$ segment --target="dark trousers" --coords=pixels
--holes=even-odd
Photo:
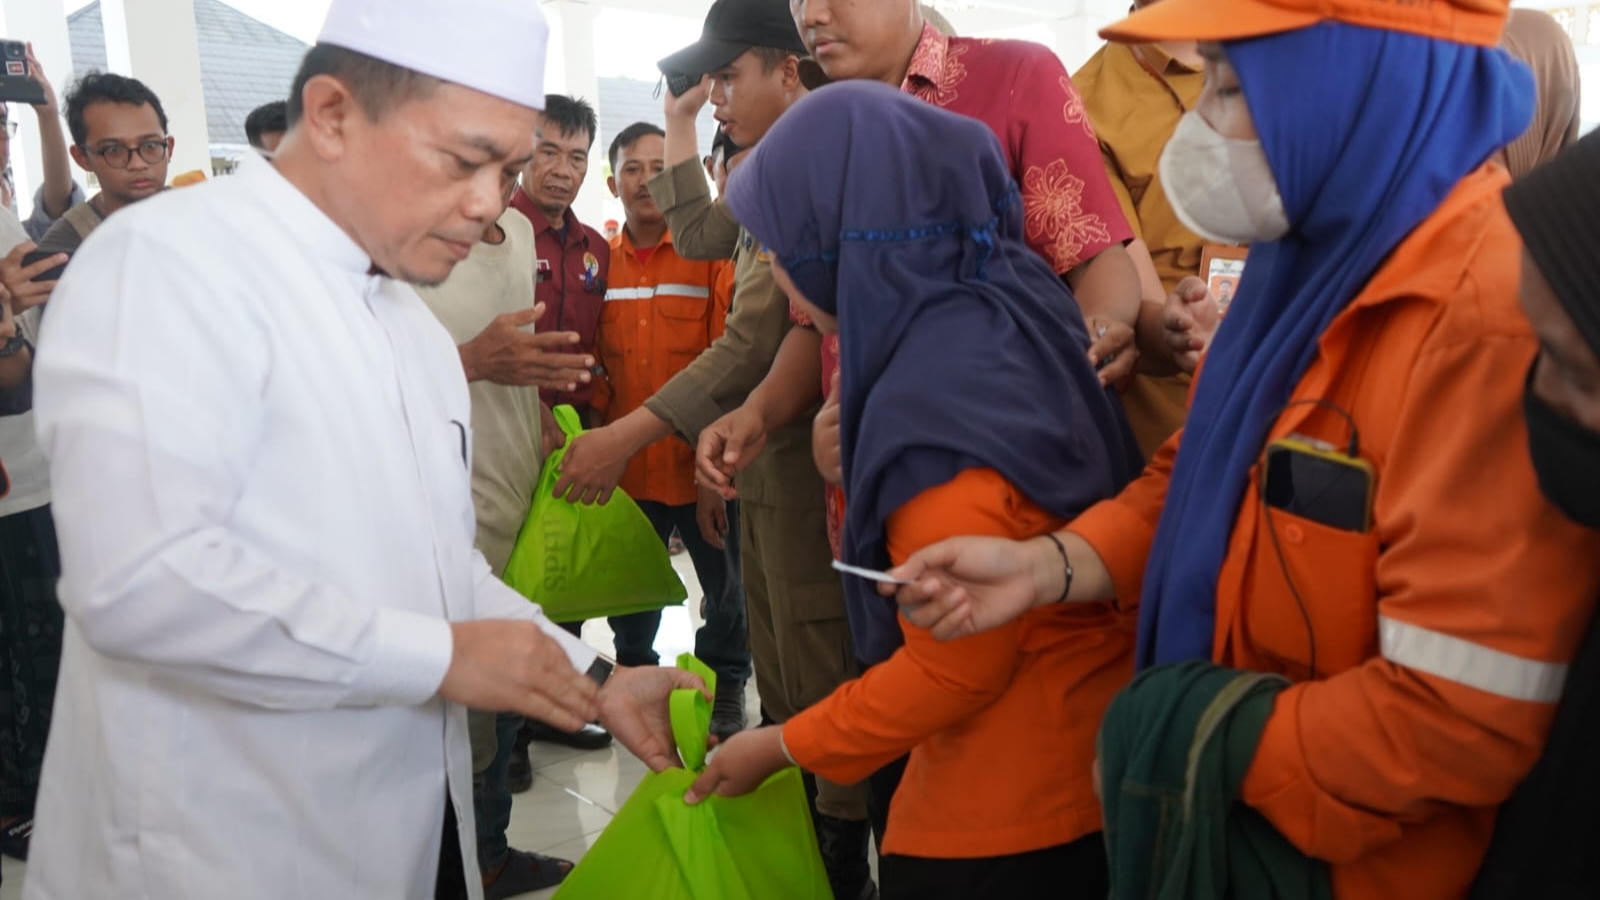
[[[509,851],[506,833],[511,817],[513,799],[507,785],[508,771],[518,733],[525,719],[520,714],[503,712],[494,715],[494,732],[495,748],[492,760],[483,772],[475,773],[473,784],[478,860],[481,871],[492,872],[503,863]]]
[[[653,644],[659,629],[661,614],[658,609],[628,615],[608,617],[607,621],[613,632],[616,659],[619,664],[626,666],[653,666],[659,664],[659,655],[654,649]],[[580,638],[583,621],[558,623],[563,629]]]
[[[436,877],[435,900],[468,900],[469,896],[466,879],[468,874],[461,852],[456,815],[452,799],[447,791],[443,831],[441,840],[438,873]],[[480,877],[475,868],[471,873],[473,877]]]
[[[724,537],[724,548],[719,550],[706,541],[698,526],[696,504],[671,506],[651,501],[639,501],[639,505],[665,544],[676,529],[692,561],[705,599],[703,626],[696,632],[695,655],[718,675],[719,683],[744,684],[752,675],[746,607],[739,559],[737,502],[727,504],[728,532]]]
[[[61,569],[51,509],[49,505],[0,517],[0,817],[33,815],[51,717],[61,655],[64,618],[55,590]]]
[[[892,855],[880,858],[881,900],[972,900],[976,898],[1003,898],[1007,900],[1056,900],[1060,898],[1103,898],[1109,895],[1108,864],[1101,833],[1096,833],[1067,844],[1016,855],[968,859],[937,859]]]

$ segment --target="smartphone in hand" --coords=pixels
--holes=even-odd
[[[32,105],[44,104],[45,98],[43,86],[33,79],[25,42],[6,40],[0,42],[0,84],[0,102],[14,102]]]
[[[72,254],[68,253],[69,260],[33,277],[30,281],[39,283],[59,280],[64,273]],[[25,268],[46,259],[56,256],[60,252],[53,252],[36,250],[26,253],[23,257],[21,265]]]

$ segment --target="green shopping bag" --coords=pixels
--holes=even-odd
[[[704,766],[712,706],[699,691],[678,690],[670,697],[672,726],[680,754],[688,768],[648,774],[556,893],[557,900],[613,900],[638,897],[659,900],[833,900],[817,845],[800,770],[792,767],[777,773],[751,794],[735,798],[712,796],[692,808],[681,800]],[[700,675],[714,693],[716,674],[687,653],[679,658],[678,666]]]
[[[509,586],[541,605],[548,618],[558,622],[570,622],[658,609],[684,602],[688,591],[673,568],[665,545],[636,503],[619,489],[605,506],[575,504],[553,495],[566,446],[550,454],[543,466],[530,510],[518,535],[502,577]],[[562,405],[552,412],[569,440],[583,431],[574,408]]]

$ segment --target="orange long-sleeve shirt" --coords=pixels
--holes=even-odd
[[[1566,673],[1600,590],[1600,537],[1565,520],[1541,495],[1529,459],[1521,406],[1524,378],[1538,345],[1516,305],[1520,242],[1500,204],[1504,171],[1489,166],[1467,179],[1406,239],[1321,340],[1317,356],[1291,400],[1322,399],[1345,409],[1360,429],[1361,453],[1377,470],[1373,526],[1368,533],[1341,531],[1274,509],[1268,519],[1252,473],[1219,576],[1213,658],[1223,665],[1284,674],[1299,682],[1279,695],[1241,795],[1305,853],[1331,862],[1335,897],[1343,899],[1455,900],[1464,896],[1487,846],[1494,814],[1540,753]],[[1119,596],[1137,598],[1181,432],[1123,494],[1088,511],[1071,525],[1107,563]],[[1270,431],[1269,442],[1298,432],[1343,447],[1350,441],[1347,421],[1324,407],[1291,404]],[[1309,634],[1295,592],[1312,622]],[[1276,527],[1281,561],[1268,529]]]
[[[1109,699],[1131,678],[1133,619],[1102,604],[1046,607],[992,632],[944,644],[901,620],[907,643],[891,657],[785,724],[784,741],[802,768],[840,783],[855,783],[910,750],[910,761],[890,811],[883,852],[929,858],[972,858],[1015,854],[1065,843],[1100,830],[1100,810],[1091,782],[1095,735]],[[973,534],[1026,538],[1046,534],[1062,524],[1024,497],[994,470],[967,470],[951,482],[923,492],[888,519],[889,553],[897,564],[918,549],[951,536]]]
[[[611,240],[610,268],[597,339],[597,355],[607,374],[604,390],[597,392],[594,406],[602,411],[608,424],[638,408],[710,346],[723,331],[731,299],[730,262],[686,260],[677,254],[669,234],[641,257],[625,229]],[[677,506],[696,502],[698,494],[694,481],[693,447],[675,435],[654,442],[632,458],[618,486],[632,498]]]

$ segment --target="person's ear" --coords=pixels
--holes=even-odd
[[[607,176],[606,181],[607,187],[614,198],[618,198],[620,197],[618,189],[616,185],[616,181],[614,176]]]
[[[799,57],[791,55],[786,57],[782,66],[782,85],[785,92],[792,93],[803,87],[799,71]]]
[[[352,128],[369,123],[357,97],[342,81],[331,75],[317,75],[306,82],[302,94],[302,116],[297,125],[320,158],[330,161],[340,159],[346,154]]]

